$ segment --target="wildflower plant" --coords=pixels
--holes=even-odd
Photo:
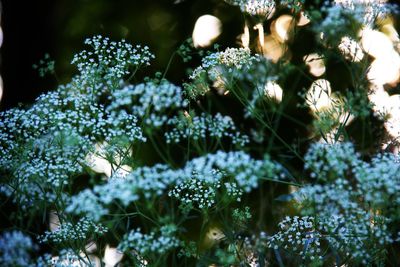
[[[334,1],[330,3],[315,1],[220,1],[231,5],[245,14],[245,29],[252,23],[259,36],[240,47],[217,47],[213,50],[196,52],[188,40],[174,53],[181,56],[189,74],[182,84],[169,81],[166,74],[174,61],[170,60],[167,69],[143,80],[139,74],[155,57],[147,46],[132,45],[124,40],[117,42],[101,36],[95,36],[84,41],[89,48],[76,54],[71,62],[78,69],[71,81],[39,96],[31,106],[13,108],[0,113],[0,191],[3,206],[11,210],[0,236],[0,264],[6,266],[103,266],[112,246],[119,264],[129,266],[327,266],[396,266],[396,251],[399,239],[400,201],[400,163],[398,155],[382,148],[382,143],[398,139],[384,128],[386,117],[378,116],[380,105],[371,94],[384,90],[367,77],[376,55],[367,45],[362,33],[367,29],[376,33],[395,7],[380,3],[375,5],[366,1]],[[296,50],[295,43],[305,32],[313,37],[314,46]],[[349,79],[344,82],[337,81],[330,71],[335,64],[341,65]],[[324,66],[321,72],[312,71],[307,57],[315,53]],[[271,38],[280,44],[282,55],[277,59],[269,56]],[[286,35],[275,29],[281,15],[289,21]],[[45,65],[41,73],[54,73],[54,64]],[[344,49],[348,42],[362,52],[362,57],[353,49]],[[394,42],[390,44],[392,54],[400,52]],[[311,23],[299,22],[303,14]],[[267,23],[272,30],[263,31]],[[197,68],[188,70],[197,61]]]

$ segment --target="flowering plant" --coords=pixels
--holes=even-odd
[[[399,36],[383,33],[395,30],[391,23],[394,7],[388,4],[357,0],[326,3],[315,1],[232,0],[226,2],[244,13],[245,23],[240,46],[213,50],[195,49],[189,41],[176,52],[187,62],[201,53],[200,63],[180,86],[165,79],[167,70],[138,82],[137,74],[155,58],[148,47],[130,45],[124,40],[116,42],[101,36],[95,36],[84,41],[90,48],[75,55],[72,62],[79,72],[68,83],[38,97],[32,107],[18,107],[0,113],[0,168],[2,177],[0,191],[3,204],[12,210],[8,217],[12,227],[2,231],[0,238],[0,266],[202,266],[286,266],[397,265],[396,258],[400,229],[400,162],[396,152],[400,132],[398,125],[399,97],[389,90],[400,80]],[[376,78],[382,61],[395,58],[397,73]],[[349,79],[340,84],[329,71],[337,61]],[[315,46],[299,49],[295,42],[304,34],[310,35]],[[53,73],[55,65],[41,62],[40,74]],[[383,42],[387,49],[383,53],[370,44],[370,38]],[[250,36],[250,26],[254,26],[254,36]],[[381,105],[380,99],[387,100],[388,105]]]

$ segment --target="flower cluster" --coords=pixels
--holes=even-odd
[[[400,203],[400,164],[397,157],[393,155],[387,154],[385,155],[379,155],[373,158],[371,162],[358,165],[355,170],[355,177],[357,181],[357,187],[359,194],[363,196],[366,202],[375,208],[379,208],[386,207],[384,208],[394,207],[398,209],[397,207]]]
[[[250,69],[259,68],[258,63],[263,63],[267,61],[259,55],[252,55],[249,49],[245,48],[227,48],[225,51],[212,53],[202,59],[202,64],[193,71],[189,77],[192,83],[184,84],[187,94],[192,98],[196,98],[199,96],[203,95],[209,91],[209,81],[222,85],[229,88],[233,79],[237,79],[242,80],[249,76],[248,73]]]
[[[236,130],[236,127],[231,117],[227,116],[222,116],[219,112],[214,116],[202,113],[200,116],[193,116],[195,117],[188,116],[174,117],[167,122],[172,127],[172,131],[164,133],[167,143],[178,143],[186,139],[197,141],[203,139],[205,139],[209,136],[218,140],[225,138],[231,139],[233,144],[243,146],[249,142],[249,139],[247,135],[242,134]]]
[[[177,199],[186,206],[192,207],[195,203],[199,209],[205,209],[210,208],[215,205],[216,197],[216,190],[221,187],[219,179],[215,179],[215,181],[210,182],[199,179],[195,176],[191,179],[182,181],[175,186],[168,194],[168,196],[173,197]]]
[[[169,196],[184,197],[183,202],[201,202],[204,207],[216,202],[211,200],[211,196],[215,196],[218,186],[224,186],[231,198],[238,200],[241,196],[242,192],[249,192],[253,189],[258,187],[259,182],[264,179],[271,180],[278,180],[284,178],[283,170],[281,166],[267,158],[263,160],[257,160],[253,159],[247,154],[243,152],[225,152],[219,151],[214,154],[209,154],[188,161],[182,169],[172,169],[166,165],[158,164],[152,167],[139,167],[121,179],[120,177],[111,178],[109,182],[103,185],[96,185],[92,190],[86,189],[71,198],[67,211],[72,213],[85,215],[96,221],[109,211],[105,207],[114,201],[120,201],[125,207],[131,203],[140,199],[151,199],[156,196],[160,196],[166,193],[168,188],[173,188]],[[196,201],[189,200],[189,193],[185,194],[179,194],[178,190],[190,188],[194,190],[193,194],[197,195]],[[201,187],[193,188],[200,180]],[[205,184],[214,186],[209,188],[205,188]]]
[[[85,189],[81,191],[78,195],[74,196],[69,200],[69,204],[65,211],[70,212],[68,213],[82,214],[95,221],[99,221],[101,217],[109,213],[109,210],[104,206],[115,199],[113,198],[122,195],[128,191],[118,191],[118,195],[108,195],[100,194],[103,192],[110,192],[106,189],[113,189],[117,190],[119,188],[116,186],[114,187],[111,185],[106,187],[104,186],[94,186],[93,190],[89,189]],[[135,201],[137,198],[135,195],[133,198]],[[128,201],[132,199],[123,198]],[[129,191],[128,196],[132,195]],[[97,191],[99,195],[95,193]]]
[[[39,237],[40,242],[51,242],[57,244],[61,244],[68,241],[84,241],[88,239],[92,235],[96,234],[100,235],[107,232],[107,228],[101,225],[95,223],[87,218],[81,218],[76,224],[69,222],[62,223],[59,228],[52,232],[47,231],[45,234]]]
[[[312,260],[323,258],[320,256],[321,252],[321,235],[315,228],[315,221],[313,217],[306,216],[302,217],[295,216],[293,217],[287,217],[279,223],[280,231],[274,235],[269,238],[267,243],[268,247],[276,249],[280,247],[290,250],[297,253],[304,259],[308,258]]]
[[[355,192],[352,191],[352,188],[348,181],[344,179],[338,179],[332,183],[324,185],[316,184],[303,187],[295,193],[295,198],[301,203],[305,206],[303,213],[304,212],[314,213],[319,212],[323,212],[328,215],[333,214],[339,214],[344,212],[351,213],[353,209],[358,209],[359,207],[357,202],[355,198]],[[307,211],[307,207],[309,210]]]
[[[127,206],[133,202],[139,200],[142,196],[145,200],[153,197],[162,195],[169,185],[179,178],[180,173],[172,170],[166,165],[157,164],[152,167],[140,167],[130,173],[124,177],[111,177],[107,183],[103,185],[97,185],[92,189],[86,189],[71,198],[66,211],[77,214],[82,214],[96,221],[109,212],[106,206],[110,204],[114,201],[119,201],[125,206]]]
[[[371,264],[376,259],[375,255],[382,252],[386,245],[393,243],[395,238],[389,231],[390,224],[398,220],[398,208],[399,198],[397,193],[400,183],[398,172],[400,167],[396,157],[389,155],[377,155],[370,163],[362,161],[350,143],[330,145],[314,144],[306,156],[307,166],[312,172],[313,177],[317,180],[316,184],[304,186],[294,193],[294,197],[301,206],[301,215],[314,217],[313,229],[320,234],[319,240],[325,240],[329,245],[329,249],[323,249],[324,253],[319,256],[328,256],[332,253],[338,253],[342,258],[351,257],[352,261],[364,264]],[[280,235],[273,238],[279,237],[282,242],[288,238],[289,233]],[[299,250],[292,247],[290,250],[298,254]],[[304,242],[298,243],[304,246]]]
[[[30,237],[26,235],[19,231],[12,231],[8,232],[4,232],[0,237],[0,266],[29,266],[31,261],[31,257],[30,253],[38,249]]]
[[[381,19],[389,14],[394,11],[392,6],[386,3],[386,1],[379,0],[375,1],[363,0],[346,0],[342,1],[335,1],[335,5],[345,9],[351,10],[354,14],[354,15],[358,20],[362,21],[364,25],[372,26],[376,19],[380,18]]]
[[[385,222],[382,222],[379,217],[372,217],[373,221],[372,226],[370,221],[371,217],[370,213],[359,210],[345,215],[332,214],[334,215],[316,213],[315,217],[306,216],[300,217],[296,216],[292,217],[286,217],[279,225],[280,231],[274,235],[268,238],[267,246],[276,249],[283,248],[298,255],[303,259],[314,261],[319,261],[325,257],[329,256],[328,252],[330,249],[344,258],[350,256],[355,260],[365,265],[372,261],[379,246],[383,246],[393,241],[388,234]],[[372,246],[369,245],[371,240],[374,240]],[[329,249],[325,247],[327,242],[329,245]]]
[[[202,59],[202,63],[200,67],[196,68],[190,76],[190,79],[195,79],[207,70],[211,76],[215,78],[219,76],[220,74],[217,67],[222,66],[226,67],[228,72],[233,72],[237,70],[245,71],[250,68],[252,64],[261,60],[259,56],[255,55],[252,55],[250,50],[246,48],[227,48],[226,51],[213,53],[207,56]]]
[[[79,135],[72,129],[61,131],[49,132],[35,139],[31,138],[37,134],[28,135],[32,125],[24,124],[24,119],[18,122],[22,124],[21,129],[13,122],[6,120],[7,128],[3,130],[3,137],[7,136],[7,130],[12,133],[8,136],[0,141],[4,145],[4,149],[0,153],[5,155],[0,162],[2,169],[8,171],[6,178],[1,186],[1,191],[9,196],[15,193],[14,201],[20,203],[24,207],[31,206],[35,200],[45,200],[52,201],[55,197],[51,192],[51,188],[57,188],[68,183],[72,175],[74,175],[82,171],[82,163],[90,143],[88,139]],[[23,142],[19,141],[26,134],[27,138]],[[24,133],[24,127],[28,130]],[[24,111],[24,116],[28,113]]]
[[[183,207],[187,207],[191,208],[195,206],[201,209],[208,209],[218,204],[221,199],[217,199],[217,194],[220,192],[224,192],[231,200],[240,201],[243,191],[242,189],[237,186],[236,182],[223,182],[227,176],[222,172],[212,168],[210,175],[204,172],[200,174],[194,173],[191,178],[180,181],[179,180],[170,192],[169,190],[168,196],[173,197],[179,200]]]
[[[24,207],[32,206],[36,200],[45,200],[52,201],[56,198],[54,191],[61,186],[68,184],[73,176],[82,172],[82,168],[85,164],[86,155],[93,149],[95,142],[100,141],[114,142],[121,141],[130,143],[138,141],[145,141],[141,130],[137,125],[137,120],[135,116],[122,111],[117,114],[109,112],[102,105],[92,101],[91,96],[69,91],[69,86],[59,88],[59,90],[41,95],[30,109],[14,109],[0,113],[1,121],[0,141],[2,148],[0,152],[0,165],[8,174],[5,183],[1,185],[0,190],[10,197],[17,188],[17,198],[13,200],[20,203]]]
[[[321,9],[326,15],[323,20],[319,24],[315,26],[315,31],[323,34],[323,39],[328,43],[333,43],[338,42],[341,38],[346,36],[357,39],[357,35],[362,26],[365,25],[372,27],[376,20],[385,16],[394,10],[390,5],[385,3],[372,1],[352,0],[347,1],[342,1],[335,3],[326,5]]]
[[[218,151],[217,153],[194,159],[187,163],[186,167],[198,173],[209,173],[212,167],[224,172],[228,176],[233,178],[239,188],[248,193],[253,189],[257,188],[260,181],[264,179],[271,180],[280,180],[285,178],[282,167],[281,165],[271,160],[267,157],[262,160],[255,160],[249,155],[243,152],[226,152]]]
[[[234,199],[239,202],[240,200],[241,202],[241,196],[243,195],[243,191],[238,186],[235,182],[225,182],[224,185],[228,196],[232,197]]]
[[[150,52],[148,47],[133,46],[123,40],[119,42],[110,41],[109,39],[99,35],[86,39],[85,44],[91,46],[92,50],[88,51],[84,50],[73,57],[72,64],[76,65],[80,74],[74,82],[82,88],[86,89],[88,93],[98,96],[119,86],[121,80],[131,73],[133,74],[142,66],[150,65],[150,61],[155,56]]]
[[[323,40],[324,40],[328,43],[339,44],[339,42],[344,36],[356,39],[358,30],[362,27],[362,22],[359,17],[355,16],[354,12],[351,10],[343,7],[339,5],[329,5],[322,8],[326,13],[325,18],[318,25],[314,26],[316,32],[321,32]]]
[[[45,254],[39,257],[36,262],[31,266],[36,267],[44,267],[48,266],[61,267],[74,267],[91,266],[95,266],[94,263],[89,262],[87,258],[86,260],[76,253],[71,249],[62,249],[57,256],[53,256],[50,254]]]
[[[380,216],[371,214],[370,212],[362,210],[354,210],[351,214],[345,215],[339,215],[323,216],[319,222],[319,228],[327,234],[325,238],[332,250],[333,250],[340,254],[342,258],[351,257],[351,261],[367,265],[377,260],[376,256],[380,253],[385,250],[385,246],[393,242],[390,232],[388,230],[388,221],[384,218]]]
[[[128,136],[130,141],[145,140],[142,135],[140,128],[136,126],[137,121],[135,117],[126,113],[112,114],[106,111],[104,106],[93,101],[90,96],[69,91],[72,88],[68,87],[62,87],[57,91],[44,94],[38,97],[35,104],[29,110],[14,109],[1,113],[1,124],[2,128],[0,141],[3,143],[5,158],[10,159],[5,155],[16,149],[17,143],[26,143],[35,139],[43,135],[49,134],[55,131],[73,131],[85,138],[89,138],[90,141],[103,140],[110,140],[118,136]],[[10,162],[4,161],[5,164]]]
[[[165,253],[170,250],[174,249],[180,246],[181,242],[176,236],[177,231],[177,227],[174,225],[164,225],[157,231],[152,231],[148,234],[143,234],[140,229],[130,231],[129,233],[125,235],[118,247],[119,251],[135,250],[141,257],[149,253],[155,253],[161,255]]]
[[[113,91],[109,98],[111,102],[107,107],[107,111],[114,113],[122,112],[120,110],[125,110],[139,119],[146,125],[152,127],[159,127],[165,124],[169,118],[168,113],[174,110],[186,107],[188,103],[183,98],[182,93],[182,89],[163,79],[159,84],[152,81],[135,85],[130,85],[126,86],[121,89]]]
[[[81,172],[83,160],[85,153],[83,140],[77,136],[71,133],[67,133],[55,132],[53,136],[46,136],[30,144],[30,150],[24,151],[17,163],[8,177],[0,187],[0,191],[7,196],[14,196],[13,201],[21,205],[22,208],[32,207],[36,201],[41,201],[45,200],[50,202],[56,199],[55,191],[59,188],[68,184],[72,176]]]
[[[225,1],[240,8],[242,12],[247,13],[253,16],[259,15],[260,16],[267,17],[271,17],[273,13],[275,10],[276,4],[274,0],[227,0]]]
[[[360,164],[359,155],[354,149],[353,145],[350,143],[329,144],[319,143],[313,143],[309,149],[304,158],[305,162],[305,168],[311,172],[311,178],[321,179],[324,181],[329,181],[338,177],[342,177],[346,175],[351,173],[354,167]]]

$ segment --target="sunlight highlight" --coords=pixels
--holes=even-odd
[[[264,91],[266,96],[267,96],[272,99],[277,101],[279,103],[282,101],[283,91],[281,87],[275,82],[269,81],[265,86]]]
[[[57,212],[55,210],[51,210],[49,213],[49,230],[52,232],[56,231],[60,226],[60,221]]]
[[[387,119],[384,124],[386,130],[392,137],[396,138],[400,138],[400,95],[396,94],[391,96],[385,91],[383,87],[376,87],[372,93],[368,96],[370,101],[374,104],[373,109],[374,113],[381,116],[383,115],[387,117]]]
[[[347,59],[353,62],[360,62],[364,57],[364,53],[361,47],[358,42],[351,38],[347,36],[346,36],[342,38],[340,43],[338,47],[341,52],[345,57]]]
[[[3,42],[3,31],[1,26],[0,28],[0,48],[2,46]]]
[[[320,111],[324,109],[330,108],[332,105],[331,86],[329,81],[325,79],[319,79],[315,81],[314,81],[311,86],[306,95],[306,100],[310,107],[312,111],[317,112],[315,111]]]
[[[250,33],[249,28],[247,24],[247,22],[246,22],[244,27],[243,32],[239,37],[241,42],[242,47],[247,48],[249,48],[250,42]]]
[[[388,84],[395,86],[398,82],[400,78],[400,58],[399,54],[395,50],[391,39],[385,34],[376,30],[373,30],[368,28],[364,28],[360,33],[361,39],[361,44],[365,52],[374,58],[374,59],[370,66],[367,76],[371,83],[378,86]]]
[[[384,34],[383,33],[376,30],[373,30],[369,28],[365,28],[360,32],[361,40],[361,44],[365,52],[375,58],[384,58],[388,57],[393,49],[393,45],[389,37]]]
[[[371,83],[378,85],[391,84],[395,85],[399,81],[400,75],[400,57],[398,53],[394,51],[386,57],[380,58],[375,59],[371,64],[367,76]]]
[[[196,22],[194,28],[192,36],[193,41],[195,48],[202,48],[210,46],[214,41],[218,38],[222,31],[222,24],[220,20],[216,17],[211,15],[204,15],[199,17]]]
[[[279,17],[279,18],[272,22],[271,27],[271,32],[276,38],[279,42],[283,43],[290,40],[292,37],[295,24],[295,18],[289,15],[283,15]]]
[[[273,35],[269,35],[264,38],[264,40],[263,55],[268,59],[269,59],[275,63],[287,52],[287,45],[280,43]]]
[[[300,16],[297,23],[297,26],[304,26],[310,23],[311,21],[306,14],[302,11],[301,13],[300,11]]]
[[[309,67],[309,71],[313,76],[318,77],[322,76],[325,73],[326,69],[323,57],[322,55],[315,53],[307,55],[303,57],[303,59],[308,67]]]
[[[87,155],[86,159],[86,163],[94,172],[99,173],[105,174],[108,178],[112,176],[113,174],[117,174],[120,176],[124,176],[128,174],[128,173],[132,171],[132,169],[129,165],[124,165],[120,166],[117,170],[115,170],[116,166],[113,166],[107,159],[106,160],[104,155],[106,154],[105,149],[106,145],[108,144],[96,144],[94,152]],[[120,159],[116,158],[115,156],[114,161],[116,164],[120,164]]]
[[[111,247],[107,244],[105,249],[103,261],[105,263],[105,267],[110,267],[117,266],[117,264],[121,261],[123,257],[123,253],[119,252],[116,248]]]

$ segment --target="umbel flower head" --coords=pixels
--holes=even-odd
[[[276,4],[274,0],[224,0],[227,2],[240,8],[242,12],[247,13],[253,16],[258,16],[263,17],[267,19],[271,17],[272,17],[273,13],[275,12]]]

